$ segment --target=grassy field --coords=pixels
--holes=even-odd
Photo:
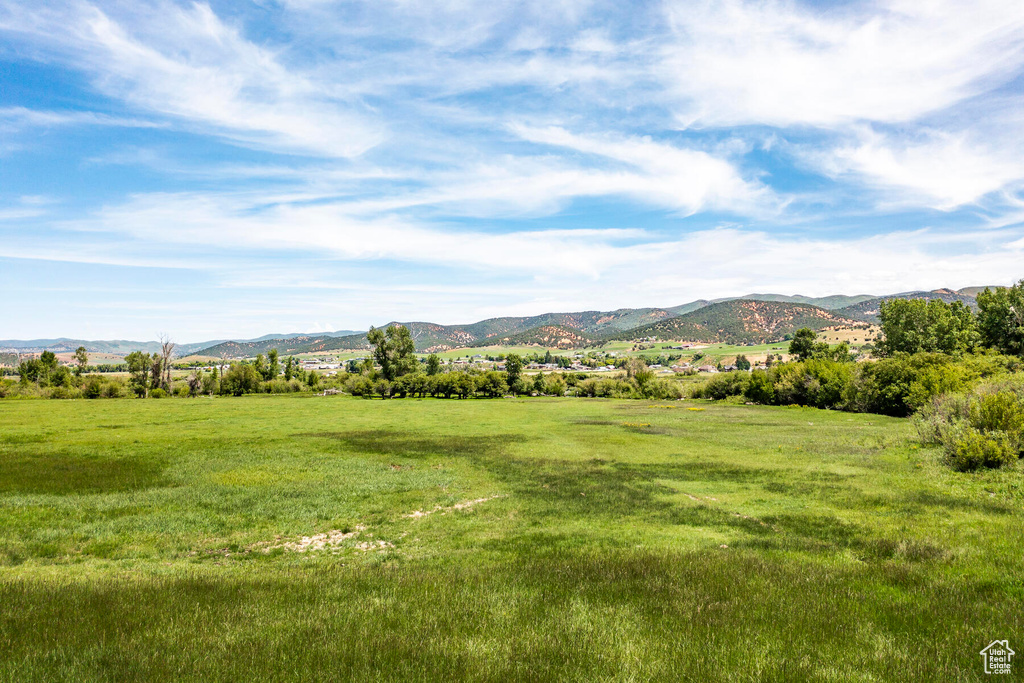
[[[0,401],[0,681],[225,680],[779,680],[982,680],[980,649],[1004,637],[1019,651],[1024,635],[1024,488],[1020,469],[964,476],[945,469],[934,452],[919,447],[909,422],[875,416],[687,401],[668,403],[563,399],[378,401],[298,395],[164,401]]]

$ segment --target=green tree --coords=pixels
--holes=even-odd
[[[126,356],[125,361],[128,367],[129,375],[129,385],[137,396],[143,397],[146,396],[149,386],[149,372],[151,364],[151,359],[150,354],[139,351],[134,351]]]
[[[562,397],[565,393],[566,387],[566,382],[558,375],[552,375],[547,379],[544,393]]]
[[[50,385],[56,387],[67,387],[71,385],[72,374],[66,366],[58,366],[56,370],[50,376],[49,381]]]
[[[751,369],[751,363],[745,355],[741,354],[736,357],[735,361],[735,365],[738,370],[746,371]]]
[[[496,398],[502,396],[508,391],[508,387],[505,374],[494,371],[490,371],[481,375],[476,381],[476,390],[488,397]]]
[[[79,346],[76,350],[74,356],[76,363],[75,374],[77,377],[81,377],[85,371],[88,361],[87,349],[83,346]]]
[[[978,294],[977,301],[979,309],[977,321],[982,344],[1006,354],[1024,356],[1024,279],[1011,287],[1007,288],[986,289]]]
[[[270,380],[276,379],[280,373],[279,356],[279,351],[275,348],[268,351],[268,364],[265,379]]]
[[[507,356],[505,360],[505,369],[507,376],[507,381],[514,394],[517,390],[523,367],[523,358],[517,354],[512,353]]]
[[[936,352],[950,354],[960,354],[970,351],[976,346],[978,339],[977,326],[973,313],[961,302],[947,303],[939,299],[926,300],[920,299],[893,299],[882,302],[880,310],[882,334],[876,341],[876,355],[886,357],[901,353]]]
[[[154,353],[150,358],[150,389],[163,389],[166,391],[168,387],[164,385],[164,371],[163,358],[158,354]]]
[[[648,397],[654,384],[655,376],[655,372],[649,368],[645,360],[639,357],[629,358],[625,366],[627,380],[632,380],[641,396]]]
[[[427,374],[429,376],[437,375],[440,371],[441,367],[440,359],[436,353],[432,353],[426,358]]]
[[[384,330],[371,327],[367,336],[368,340],[373,347],[373,359],[381,368],[381,372],[385,379],[392,381],[396,378],[413,371],[415,367],[415,344],[407,327],[400,325],[393,325]]]
[[[290,381],[294,375],[294,367],[295,361],[294,357],[289,356],[285,362],[284,371],[284,377],[286,381]]]
[[[255,393],[258,389],[261,378],[254,366],[241,363],[232,363],[229,369],[225,371],[220,383],[221,393],[239,396],[249,393]]]
[[[546,386],[544,376],[542,372],[538,372],[534,377],[533,384],[533,389],[536,393],[540,394],[544,394]]]
[[[37,359],[32,358],[20,362],[18,368],[18,372],[20,376],[20,380],[23,384],[36,383],[40,380],[43,370],[41,362]]]
[[[263,354],[257,354],[254,362],[253,367],[257,375],[263,380],[269,379],[268,374],[268,369],[266,359]]]
[[[789,354],[796,356],[801,361],[827,353],[829,349],[827,343],[821,342],[817,342],[817,333],[809,328],[805,327],[798,330],[793,337],[788,350]]]

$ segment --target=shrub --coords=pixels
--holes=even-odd
[[[149,396],[155,399],[166,398],[169,394],[161,388],[151,389]]]
[[[999,391],[995,393],[980,395],[977,400],[970,404],[969,415],[969,421],[974,428],[980,431],[999,431],[1014,435],[1024,434],[1024,405],[1018,397],[1009,391]]]
[[[91,399],[95,399],[101,397],[104,383],[101,377],[95,376],[89,376],[84,380],[82,387],[82,393],[84,398]]]
[[[349,378],[344,389],[354,396],[367,397],[371,396],[373,392],[373,383],[368,377],[361,375],[354,375]]]
[[[228,370],[224,372],[220,385],[221,394],[232,394],[237,396],[258,391],[260,383],[260,377],[253,366],[239,363],[233,363]]]
[[[263,383],[263,389],[266,393],[277,394],[283,394],[299,392],[303,389],[302,385],[297,379],[287,380],[282,378],[278,378]]]
[[[490,397],[499,397],[503,396],[508,392],[509,388],[505,378],[505,373],[494,371],[489,371],[476,378],[476,390],[485,396]]]
[[[632,383],[609,378],[590,378],[577,383],[577,395],[584,397],[599,397],[603,398],[626,397],[632,396],[635,388]]]
[[[1017,455],[1012,449],[1004,435],[990,434],[984,434],[971,428],[961,432],[956,440],[952,443],[948,453],[950,465],[957,471],[974,471],[983,467],[988,468],[997,468],[1013,463]]]
[[[103,385],[101,392],[102,398],[121,398],[128,395],[128,388],[120,381],[114,380]]]
[[[856,409],[862,412],[870,412],[900,417],[908,416],[935,396],[966,389],[979,378],[977,371],[968,363],[959,363],[950,356],[934,353],[921,353],[883,359],[877,362],[863,364],[859,370],[856,389]]]
[[[374,393],[384,399],[390,398],[392,394],[392,383],[386,379],[380,378],[373,382],[372,389]]]
[[[703,384],[695,388],[692,397],[716,400],[721,400],[733,396],[743,395],[749,381],[749,375],[744,372],[730,372],[714,376]]]
[[[678,382],[666,379],[659,379],[647,384],[644,389],[644,398],[658,399],[663,400],[675,400],[683,397],[683,392]]]
[[[551,375],[546,381],[544,387],[544,393],[556,396],[564,396],[566,389],[566,382],[560,375]]]
[[[62,385],[60,386],[54,386],[44,391],[47,398],[56,399],[69,399],[80,398],[82,397],[82,393],[79,389],[72,387]]]
[[[935,398],[923,408],[915,419],[920,437],[927,443],[941,444],[944,448],[948,465],[959,471],[972,471],[983,467],[991,468],[1009,465],[1024,454],[1024,381],[1017,378],[1010,380],[993,380],[976,387],[972,393],[951,394]],[[1022,390],[1020,394],[1015,391],[1019,386]]]
[[[766,405],[774,404],[775,396],[774,386],[770,378],[768,373],[762,370],[754,370],[750,375],[747,385],[744,391],[745,398],[750,401]]]

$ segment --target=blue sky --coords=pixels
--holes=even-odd
[[[499,315],[674,304],[756,291],[818,295],[1009,283],[1024,276],[1024,16],[1020,2],[920,0],[812,4],[789,2],[409,1],[255,0],[251,2],[37,1],[0,0],[0,288],[5,302],[0,337],[150,338],[164,331],[180,341],[281,332],[359,329],[393,319],[461,323]]]

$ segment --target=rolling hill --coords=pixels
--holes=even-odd
[[[562,325],[542,325],[513,335],[490,337],[475,342],[469,346],[480,347],[493,345],[514,346],[536,346],[565,349],[589,346],[602,343],[604,339],[590,336],[576,329]]]
[[[984,287],[969,287],[956,291],[947,289],[909,292],[878,297],[867,295],[837,295],[822,297],[755,293],[742,297],[711,300],[701,299],[671,307],[623,308],[611,311],[554,312],[522,317],[497,317],[463,325],[445,325],[427,322],[386,323],[403,324],[409,328],[419,352],[440,351],[463,347],[515,343],[536,343],[530,339],[579,337],[580,344],[590,344],[601,338],[630,339],[655,335],[696,340],[751,341],[789,332],[801,326],[794,322],[804,320],[812,327],[838,324],[836,320],[876,322],[881,301],[893,298],[939,298],[945,301],[962,301],[973,308],[977,306],[974,297]],[[253,339],[233,341],[218,340],[177,345],[179,354],[232,358],[254,356],[276,348],[283,354],[368,349],[366,332],[342,331],[315,334],[301,333],[266,335]],[[67,352],[84,345],[89,352],[123,355],[135,350],[153,352],[159,348],[159,343],[118,340],[94,341],[61,338],[28,340],[0,340],[0,351],[37,353],[44,349]],[[752,301],[765,305],[751,308]]]
[[[157,341],[109,340],[90,340],[66,338],[19,340],[0,340],[0,351],[7,351],[15,353],[37,353],[47,349],[56,353],[74,352],[79,346],[84,346],[89,353],[104,353],[116,355],[125,355],[137,350],[147,353],[159,352],[161,344]],[[177,344],[176,349],[179,356],[185,356],[221,344],[238,344],[242,345],[269,340],[278,341],[310,336],[307,334],[268,334],[255,339],[232,342],[224,340],[211,340],[199,342]],[[355,331],[345,330],[320,335],[327,337],[361,334]]]
[[[473,346],[506,343],[501,341],[528,332],[536,338],[538,328],[563,328],[576,331],[581,339],[592,339],[659,320],[671,318],[674,314],[670,309],[642,308],[610,311],[590,311],[567,313],[549,313],[528,317],[503,317],[489,319],[466,325],[443,325],[426,322],[389,322],[384,327],[396,324],[405,325],[410,331],[418,352],[431,352]],[[283,354],[368,348],[366,333],[341,337],[295,337],[291,339],[273,339],[243,343],[227,342],[199,351],[200,355],[219,356],[223,354],[229,357],[250,356],[276,348]]]
[[[698,342],[759,343],[779,340],[803,327],[821,329],[827,326],[857,324],[854,320],[822,308],[805,304],[750,300],[733,300],[712,304],[686,314],[640,327],[611,337],[629,340],[651,337]]]
[[[836,295],[821,297],[808,297],[800,295],[794,295],[760,294],[756,293],[740,297],[715,300],[714,303],[739,299],[788,303],[797,303],[806,304],[830,310],[835,310],[857,304],[864,301],[876,298],[872,295]]]
[[[879,322],[879,313],[882,302],[892,299],[922,299],[926,300],[937,299],[950,303],[959,301],[976,310],[977,304],[975,297],[947,289],[939,289],[931,291],[916,291],[871,298],[836,310],[835,312],[852,319],[875,323]]]

